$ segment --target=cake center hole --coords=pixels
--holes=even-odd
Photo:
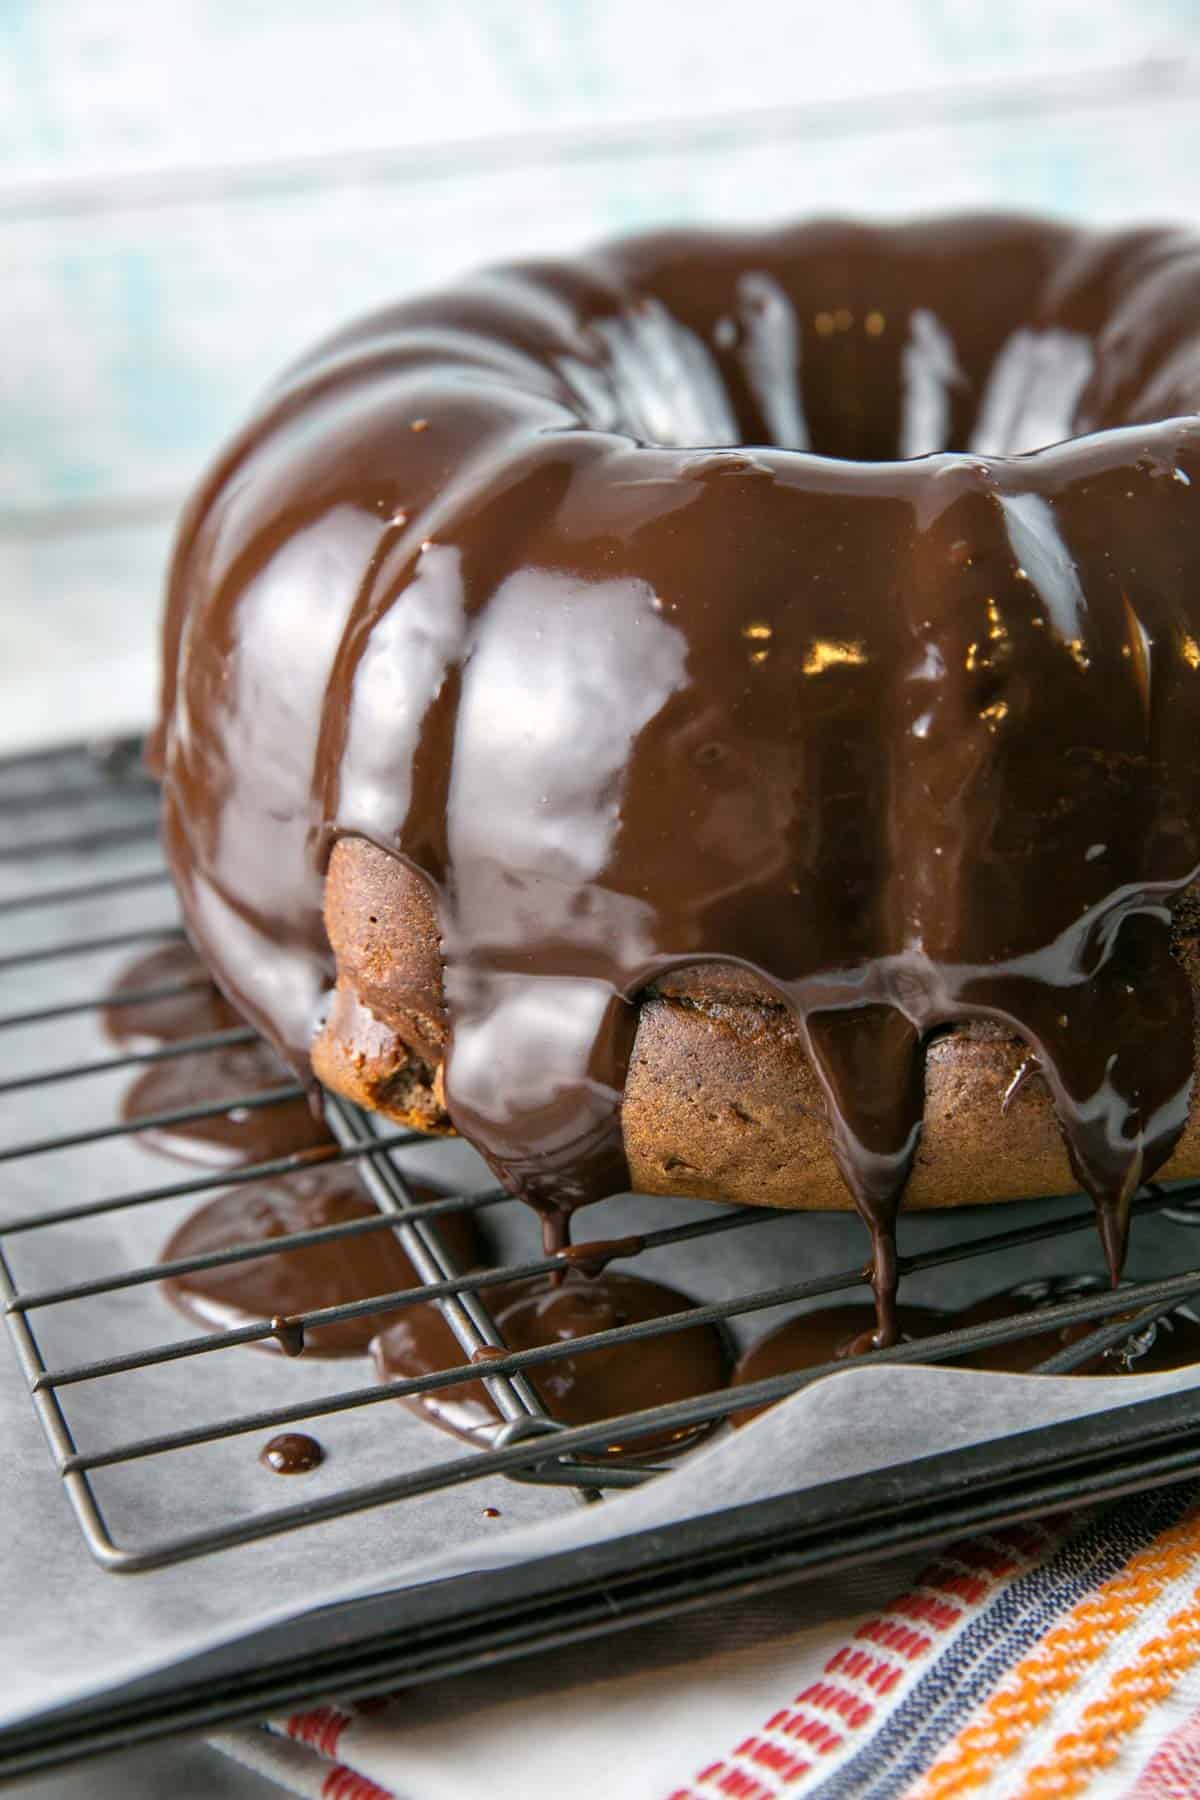
[[[591,422],[661,447],[771,447],[854,461],[899,461],[945,451],[1005,456],[1031,451],[1095,428],[1084,415],[1097,357],[1091,336],[1062,328],[1019,325],[1001,335],[973,320],[952,327],[933,307],[842,306],[813,308],[796,305],[773,283],[769,297],[709,319],[683,321],[654,299],[591,329],[604,340],[607,380],[601,397],[593,387],[586,400]]]

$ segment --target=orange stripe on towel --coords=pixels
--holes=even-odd
[[[1103,1695],[1086,1706],[1075,1729],[1058,1738],[1047,1762],[1034,1766],[1022,1787],[1020,1800],[1037,1800],[1078,1795],[1089,1785],[1094,1775],[1113,1761],[1128,1738],[1152,1708],[1162,1702],[1181,1678],[1200,1658],[1200,1586],[1186,1605],[1169,1617],[1160,1633],[1142,1643],[1133,1660],[1115,1671]]]
[[[783,1789],[800,1781],[816,1766],[807,1757],[828,1757],[871,1722],[876,1710],[871,1698],[846,1683],[859,1683],[874,1695],[887,1696],[963,1617],[965,1608],[977,1608],[1001,1582],[1028,1567],[1061,1537],[1070,1521],[1063,1519],[1052,1528],[1031,1525],[1003,1530],[975,1541],[948,1545],[911,1591],[899,1596],[883,1613],[862,1622],[825,1663],[821,1675],[770,1716],[758,1733],[742,1740],[726,1759],[710,1762],[687,1787],[674,1789],[668,1800],[773,1800]]]
[[[1009,1672],[1003,1683],[936,1760],[916,1790],[913,1800],[951,1800],[988,1782],[999,1766],[1021,1749],[1030,1731],[1046,1719],[1062,1698],[1083,1679],[1121,1633],[1133,1625],[1172,1583],[1186,1576],[1200,1550],[1200,1514],[1193,1510],[1132,1558],[1124,1570],[1083,1601]],[[1022,1798],[1079,1793],[1113,1729],[1123,1738],[1153,1701],[1151,1695],[1128,1725],[1095,1721],[1088,1735],[1068,1732],[1054,1749],[1053,1764],[1038,1773],[1043,1785],[1024,1789]],[[1060,1754],[1071,1756],[1075,1739],[1089,1758],[1077,1786],[1063,1786],[1057,1775]],[[1137,1683],[1147,1679],[1140,1653],[1133,1665],[1114,1676],[1114,1686],[1126,1676],[1127,1686],[1118,1690],[1131,1708],[1141,1703],[1143,1690]],[[1189,1661],[1200,1657],[1200,1642],[1188,1646],[1183,1624],[1169,1651],[1176,1669],[1186,1666],[1178,1657],[1189,1651]],[[1164,1661],[1155,1681],[1173,1682]],[[1193,1615],[1190,1606],[1178,1619]]]

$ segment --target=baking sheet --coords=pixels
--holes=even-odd
[[[850,1368],[799,1394],[741,1434],[714,1440],[652,1486],[581,1509],[569,1493],[492,1479],[365,1512],[163,1570],[116,1577],[97,1567],[84,1546],[10,1351],[0,1352],[0,1428],[7,1453],[0,1467],[0,1570],[8,1618],[21,1620],[19,1652],[9,1658],[0,1701],[0,1726],[96,1696],[221,1649],[225,1669],[253,1665],[256,1635],[286,1619],[320,1616],[321,1629],[335,1632],[339,1602],[389,1592],[402,1612],[404,1587],[466,1570],[488,1568],[982,1440],[1200,1382],[1200,1370],[1117,1380],[1052,1380],[909,1368]],[[315,1474],[286,1483],[257,1464],[265,1432],[99,1472],[93,1480],[116,1539],[137,1544],[448,1460],[460,1447],[391,1401],[322,1419],[313,1427],[329,1455]],[[221,1417],[230,1412],[317,1399],[372,1379],[366,1361],[292,1361],[238,1348],[63,1390],[64,1404],[80,1450]],[[861,1262],[864,1238],[853,1217],[779,1216],[753,1230],[644,1254],[634,1266],[708,1301]],[[8,1252],[22,1288],[48,1285],[152,1260],[193,1201],[176,1200],[9,1239]],[[1,1216],[169,1181],[190,1171],[121,1138],[0,1166]],[[32,1314],[46,1362],[54,1367],[190,1335],[152,1285]],[[914,1303],[956,1305],[1034,1275],[1101,1269],[1098,1247],[1088,1233],[932,1272],[905,1285]],[[128,1076],[105,1074],[0,1099],[0,1145],[101,1124],[112,1117]],[[4,920],[4,950],[154,926],[174,916],[165,886]],[[107,952],[0,972],[0,1012],[101,991],[134,952]],[[105,1055],[95,1017],[0,1033],[0,1075]],[[1142,1279],[1195,1265],[1200,1243],[1191,1229],[1154,1217],[1137,1223],[1129,1272]],[[1010,1207],[903,1220],[900,1248],[909,1253],[1021,1223],[1031,1209]],[[704,1214],[702,1203],[619,1198],[590,1211],[586,1234],[604,1238]],[[406,1152],[407,1165],[471,1187],[491,1185],[481,1164],[462,1146],[437,1144]],[[535,1223],[515,1203],[485,1215],[497,1256],[536,1255]],[[148,867],[155,851],[143,843],[107,855],[96,875]],[[58,857],[37,863],[39,886],[73,879],[81,865]],[[732,1324],[742,1344],[770,1327],[775,1315],[761,1313]],[[29,877],[5,870],[0,890],[17,891]]]

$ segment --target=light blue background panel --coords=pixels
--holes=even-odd
[[[1093,220],[1200,219],[1200,0],[859,0],[741,0],[569,0],[317,1],[0,0],[0,747],[144,721],[151,705],[152,640],[171,520],[189,484],[280,363],[349,315],[483,261],[572,248],[609,233],[668,220],[756,221],[816,211],[895,216],[953,206],[1042,208]]]

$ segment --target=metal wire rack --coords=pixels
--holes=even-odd
[[[559,1359],[709,1323],[717,1324],[864,1288],[860,1266],[746,1291],[669,1316],[513,1353],[504,1343],[488,1305],[490,1290],[561,1266],[546,1256],[466,1272],[456,1264],[440,1226],[452,1213],[483,1215],[509,1198],[495,1187],[418,1200],[400,1152],[417,1140],[331,1095],[325,1105],[336,1144],[320,1156],[356,1165],[376,1215],[161,1263],[149,1260],[84,1279],[29,1285],[13,1273],[18,1239],[312,1166],[312,1152],[105,1193],[77,1192],[22,1207],[18,1183],[0,1181],[0,1291],[19,1362],[62,1482],[92,1555],[108,1570],[130,1572],[159,1567],[332,1517],[496,1476],[571,1488],[584,1500],[655,1477],[658,1463],[590,1460],[606,1444],[719,1423],[735,1410],[777,1399],[834,1368],[828,1364],[569,1429],[549,1418],[537,1392],[537,1371]],[[349,1385],[323,1395],[140,1436],[133,1417],[120,1420],[105,1439],[79,1447],[76,1409],[113,1377],[218,1355],[279,1333],[279,1320],[156,1340],[121,1354],[63,1363],[43,1354],[39,1321],[48,1309],[119,1302],[121,1295],[174,1276],[375,1232],[396,1234],[422,1285],[300,1315],[287,1324],[305,1329],[436,1301],[464,1354],[458,1366],[412,1380]],[[0,931],[33,918],[40,937],[0,955],[0,971],[17,996],[0,1020],[4,1037],[53,1024],[63,1032],[110,1002],[108,988],[63,985],[77,961],[180,935],[175,919],[94,932],[63,923],[104,904],[105,916],[150,893],[169,905],[169,885],[157,849],[156,792],[140,773],[136,744],[124,742],[100,749],[68,751],[0,764],[0,820],[18,828],[0,847]],[[490,1444],[317,1498],[146,1541],[121,1541],[109,1527],[94,1478],[100,1471],[137,1465],[149,1472],[176,1452],[483,1379],[502,1422]],[[111,1118],[83,1127],[70,1122],[73,1085],[89,1078],[252,1041],[253,1032],[239,1027],[155,1049],[47,1063],[44,1052],[0,1081],[0,1098],[13,1100],[16,1135],[0,1142],[0,1160],[10,1178],[53,1153],[240,1109],[269,1108],[296,1100],[302,1089],[282,1072],[278,1087],[165,1110],[132,1124]],[[1200,1267],[1110,1292],[1083,1288],[1040,1313],[1043,1328],[1107,1321],[1040,1365],[1045,1372],[1069,1372],[1107,1346],[1116,1346],[1200,1291]],[[905,1276],[1094,1228],[1092,1209],[1084,1203],[1036,1221],[948,1242],[900,1260]],[[947,1362],[1027,1334],[1028,1314],[1013,1315],[870,1354],[871,1361]],[[646,1250],[761,1230],[779,1216],[768,1210],[714,1207],[704,1217],[642,1233]],[[1167,1212],[1184,1223],[1200,1217],[1200,1182],[1142,1189],[1134,1213]],[[55,1130],[29,1136],[21,1103],[32,1095],[55,1100]],[[179,980],[124,996],[126,1001],[173,997],[198,984]],[[56,978],[36,1005],[20,985],[36,971]]]

